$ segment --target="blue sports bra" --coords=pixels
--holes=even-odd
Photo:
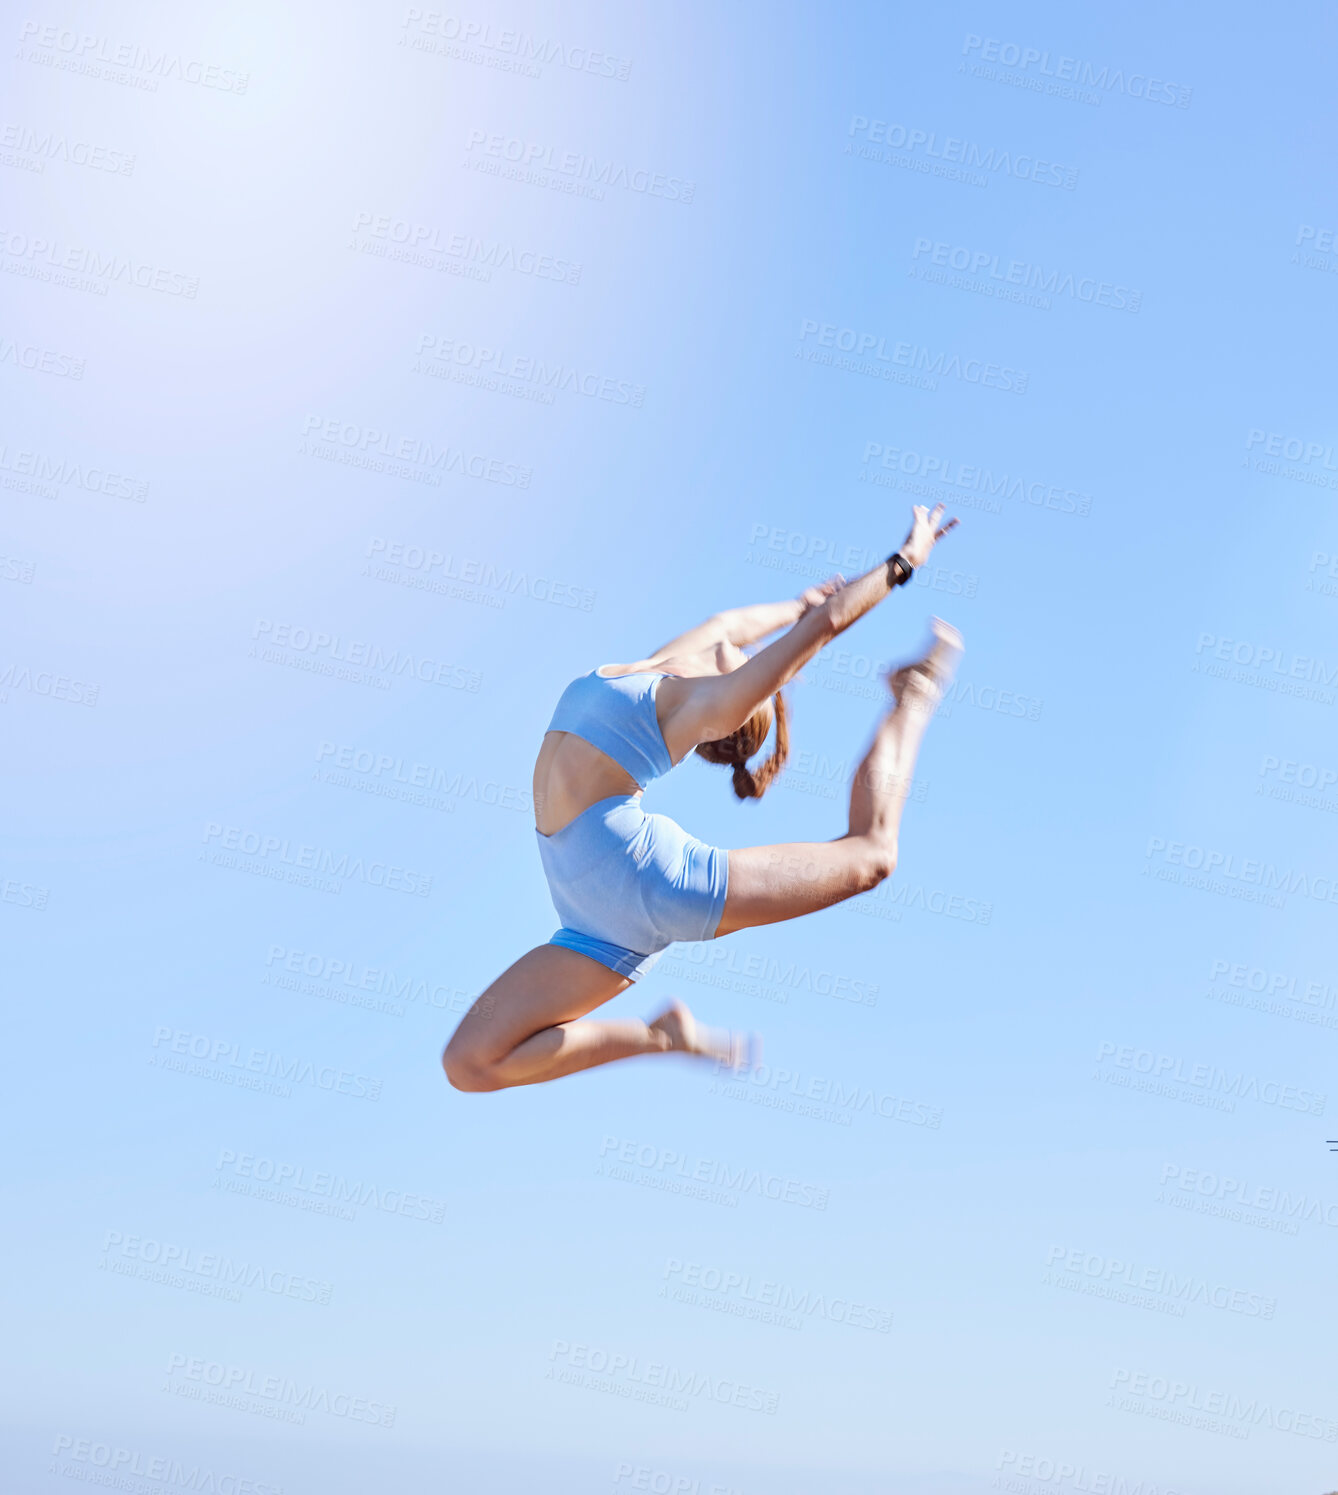
[[[606,678],[594,670],[570,683],[561,696],[547,730],[567,732],[579,737],[609,756],[633,778],[641,789],[674,767],[657,719],[655,695],[663,672],[641,672]]]

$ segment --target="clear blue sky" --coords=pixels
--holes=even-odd
[[[1338,1423],[1315,1306],[1329,1300],[1338,1200],[1329,1081],[1337,1036],[1338,804],[1338,425],[1324,368],[1336,299],[1331,15],[1041,6],[561,8],[517,3],[498,12],[240,4],[212,16],[73,6],[10,19],[0,237],[5,751],[10,785],[0,885],[9,1010],[11,1362],[3,1433],[15,1491],[65,1491],[79,1478],[265,1494],[550,1490],[927,1495],[1118,1489],[1221,1495],[1333,1487]],[[846,777],[880,710],[875,667],[917,648],[933,611],[961,627],[969,647],[951,703],[930,730],[891,888],[805,921],[677,951],[610,1010],[640,1014],[678,993],[711,1021],[762,1030],[769,1067],[736,1091],[688,1064],[643,1062],[488,1098],[450,1091],[437,1058],[464,1002],[554,927],[526,803],[537,742],[563,684],[600,662],[635,658],[718,608],[791,595],[813,578],[896,548],[921,487],[945,494],[963,520],[927,576],[858,625],[793,688],[794,770],[760,805],[736,805],[722,773],[695,762],[655,789],[652,804],[722,846],[839,835]]]

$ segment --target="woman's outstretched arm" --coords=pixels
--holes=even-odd
[[[791,680],[822,648],[885,598],[892,588],[889,564],[883,563],[831,594],[820,605],[810,608],[788,632],[727,675],[694,679],[681,705],[674,712],[676,735],[698,741],[716,740],[738,729],[764,701]],[[924,564],[935,543],[959,523],[955,518],[939,528],[945,507],[939,505],[931,512],[924,506],[914,506],[911,529],[899,552],[914,568]]]

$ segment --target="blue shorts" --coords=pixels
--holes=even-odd
[[[563,924],[549,942],[579,952],[634,980],[645,973],[670,943],[713,939],[724,908],[728,877],[728,853],[692,837],[668,816],[644,813],[638,797],[617,796],[599,800],[550,837],[535,831],[554,906]]]

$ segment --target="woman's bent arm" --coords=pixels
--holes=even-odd
[[[804,610],[798,599],[788,602],[762,604],[721,611],[674,638],[648,656],[649,662],[702,652],[721,642],[727,642],[739,645],[752,642],[794,622]]]
[[[844,576],[838,575],[824,582],[806,588],[797,598],[779,603],[764,603],[730,610],[719,615],[725,625],[727,642],[740,647],[752,644],[782,628],[790,627],[846,584]]]
[[[804,616],[786,633],[729,674],[692,679],[690,692],[674,716],[675,736],[695,742],[713,741],[736,731],[764,701],[787,683],[828,643],[889,594],[886,565],[866,573]]]
[[[818,605],[844,582],[843,577],[807,589],[796,598],[770,603],[759,603],[721,611],[658,649],[648,659],[655,662],[671,657],[700,652],[720,642],[727,642],[739,647],[749,645],[796,622],[808,611]]]
[[[720,615],[724,628],[724,638],[730,643],[740,647],[749,645],[798,621],[805,612],[805,604],[801,598],[797,598],[777,603],[761,603],[728,610]]]

